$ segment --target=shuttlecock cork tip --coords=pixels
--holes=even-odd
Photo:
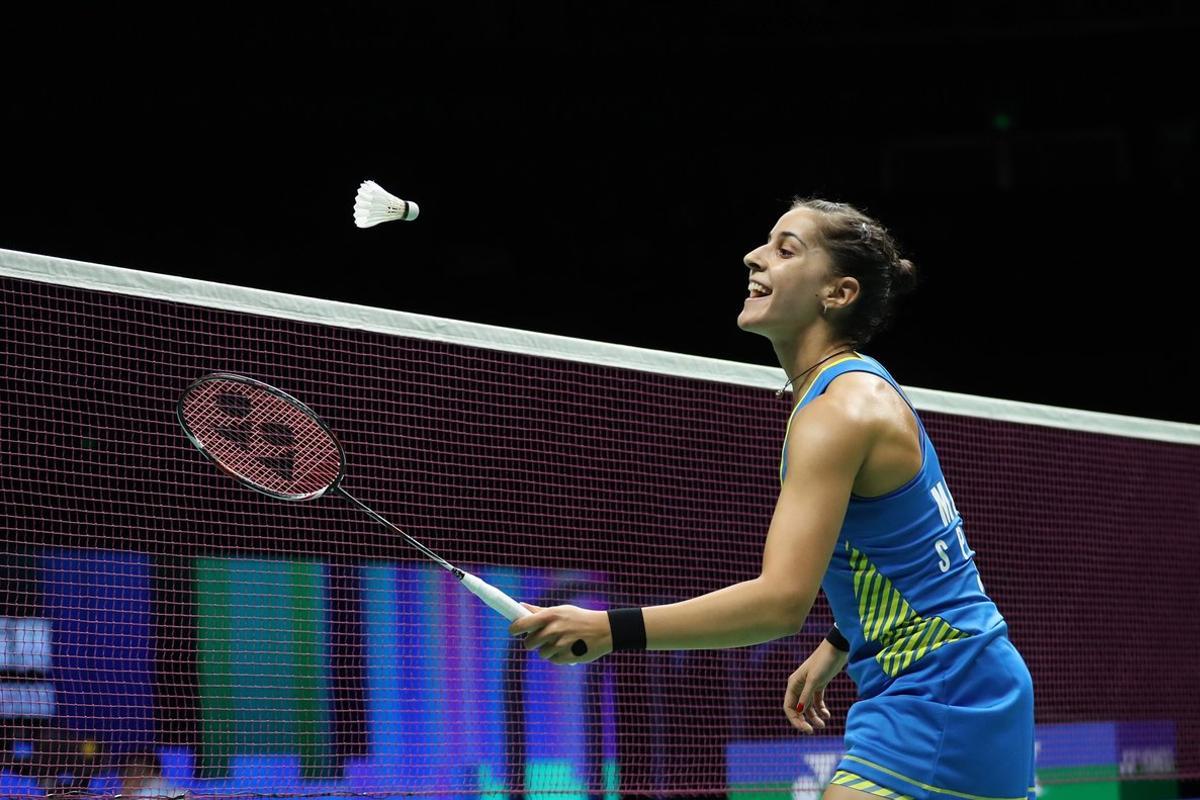
[[[354,219],[357,227],[366,228],[385,222],[398,220],[411,221],[416,219],[421,211],[415,202],[405,200],[389,193],[372,180],[365,180],[360,185],[354,205]]]

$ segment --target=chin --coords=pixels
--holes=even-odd
[[[740,314],[737,320],[738,327],[743,331],[764,336],[769,336],[762,322],[755,320],[744,321]]]

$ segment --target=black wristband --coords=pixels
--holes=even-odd
[[[850,648],[848,641],[835,624],[826,635],[825,639],[836,649],[842,652],[848,652]]]
[[[646,635],[642,608],[625,608],[623,609],[611,609],[607,611],[612,637],[613,651],[630,651],[646,649]]]

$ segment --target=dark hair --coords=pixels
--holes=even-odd
[[[916,287],[915,267],[911,261],[900,257],[895,240],[881,224],[851,205],[812,198],[795,198],[791,209],[805,208],[821,214],[818,226],[823,245],[830,254],[835,275],[856,277],[861,287],[858,297],[844,311],[829,319],[836,331],[857,347],[863,346],[888,325],[894,313],[896,300]]]

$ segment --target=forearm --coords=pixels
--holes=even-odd
[[[678,603],[643,608],[647,650],[718,649],[758,644],[796,633],[807,616],[811,603],[784,597],[759,577]]]

